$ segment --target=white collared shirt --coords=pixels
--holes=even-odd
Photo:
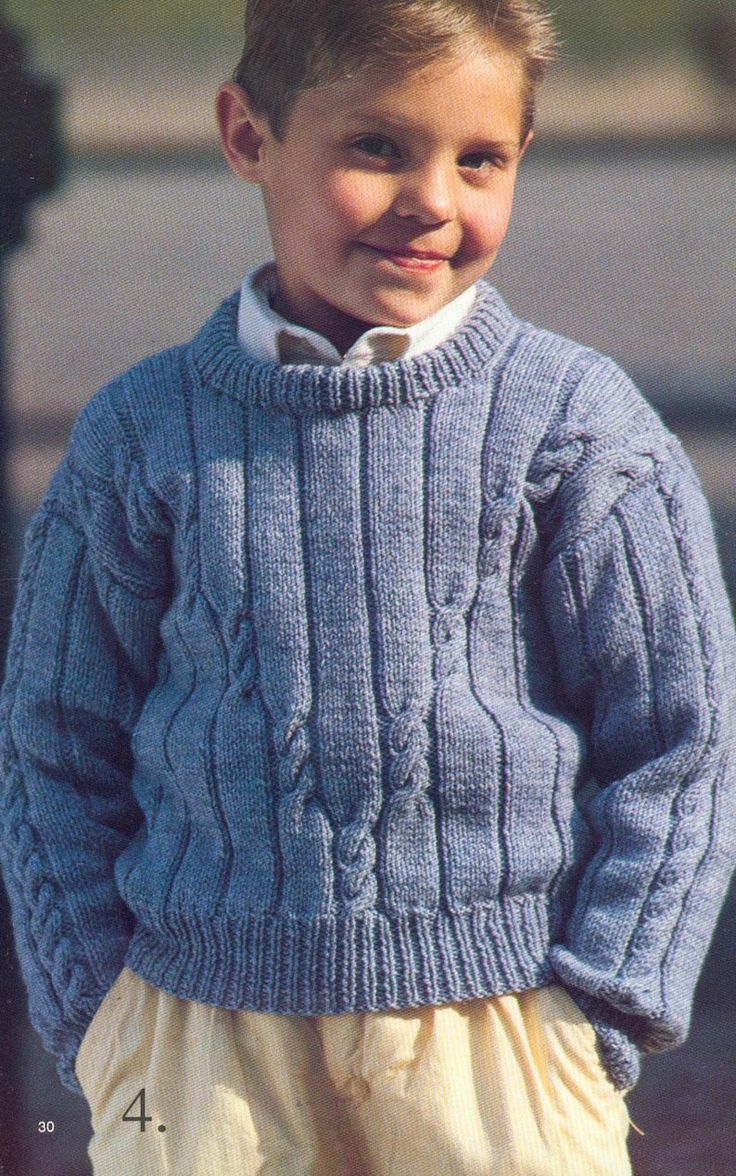
[[[471,287],[431,316],[409,327],[375,326],[363,333],[343,356],[327,338],[303,326],[291,323],[272,308],[270,299],[276,291],[277,274],[274,261],[270,261],[253,268],[242,282],[238,322],[238,340],[242,347],[257,360],[285,363],[304,363],[364,366],[402,358],[407,359],[438,346],[452,336],[472,309],[475,300],[476,286]]]

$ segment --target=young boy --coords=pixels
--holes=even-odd
[[[610,359],[516,319],[484,277],[506,234],[518,164],[530,138],[535,90],[552,45],[549,21],[537,0],[254,1],[248,5],[246,50],[236,77],[217,93],[218,125],[230,167],[262,190],[275,251],[187,344],[140,363],[93,398],[76,423],[69,449],[28,532],[2,701],[2,859],[32,1016],[67,1085],[88,1097],[95,1134],[89,1149],[97,1174],[545,1174],[627,1173],[625,1092],[636,1082],[640,1053],[673,1047],[686,1037],[694,986],[734,863],[734,634],[704,499],[680,446]]]

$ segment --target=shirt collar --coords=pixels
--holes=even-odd
[[[477,289],[474,285],[429,317],[409,327],[375,326],[363,333],[343,356],[329,340],[315,331],[290,322],[275,311],[269,300],[275,291],[277,274],[274,262],[270,261],[253,268],[246,276],[241,287],[238,320],[238,342],[254,359],[279,363],[302,363],[362,366],[400,359],[408,359],[440,345],[455,333],[474,305]]]

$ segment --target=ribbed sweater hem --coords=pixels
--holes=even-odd
[[[176,913],[136,927],[124,963],[152,985],[179,997],[225,1008],[302,1015],[321,1015],[447,1003],[526,989],[554,982],[547,959],[550,943],[546,895],[510,899],[458,912],[443,910],[390,916],[373,910],[348,916],[305,919],[270,914],[237,916]]]

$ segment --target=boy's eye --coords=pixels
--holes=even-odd
[[[488,164],[490,168],[503,166],[504,160],[498,156],[485,152],[466,155],[462,159],[460,164],[473,170],[481,170],[484,164]]]
[[[391,158],[396,154],[396,150],[389,141],[379,136],[365,136],[354,144],[356,148],[366,154],[383,158]]]

